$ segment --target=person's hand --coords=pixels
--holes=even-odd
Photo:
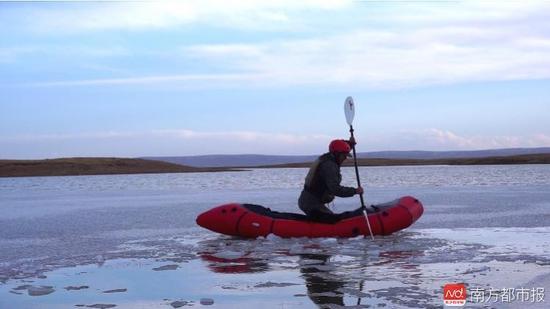
[[[358,187],[357,189],[356,187],[356,194],[363,194],[364,192],[363,188],[362,187]]]
[[[348,140],[348,144],[352,147],[354,147],[356,144],[355,138],[354,137],[350,137],[349,142]]]

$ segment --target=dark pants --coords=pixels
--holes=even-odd
[[[325,206],[323,204],[323,208],[318,209],[314,209],[305,214],[313,221],[324,223],[328,223],[332,224],[337,222],[340,221],[340,215],[334,213],[329,209]]]
[[[333,213],[329,208],[318,199],[314,196],[307,192],[303,191],[298,200],[299,208],[313,221],[324,223],[328,223],[332,224],[344,219],[360,215],[365,211],[370,214],[378,211],[377,208],[371,209],[367,207],[363,210],[362,206],[352,211],[348,211],[338,214]]]
[[[307,192],[303,191],[298,201],[299,206],[302,211],[313,221],[324,223],[337,223],[340,219],[340,215],[334,213],[324,204],[311,194]]]

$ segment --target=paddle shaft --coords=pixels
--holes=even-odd
[[[360,198],[361,204],[365,218],[369,231],[369,232],[372,239],[373,241],[374,239],[368,216],[366,212],[366,207],[364,202],[363,193],[360,193]],[[358,186],[361,187],[361,183],[360,180],[358,167],[356,153],[355,144],[352,144],[352,149],[354,161],[354,165]],[[354,130],[352,125],[350,123],[350,131],[351,137],[354,141],[355,140],[354,135]]]
[[[358,167],[356,153],[355,145],[353,144],[352,143],[352,148],[354,163],[354,165],[356,176],[358,186],[361,187],[361,183],[360,180]],[[364,199],[363,197],[363,193],[361,193],[360,196],[361,205],[364,210],[365,207]],[[354,130],[352,125],[350,125],[350,130],[351,138],[354,139]]]

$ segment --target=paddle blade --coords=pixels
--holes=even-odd
[[[347,123],[351,126],[352,125],[355,113],[355,105],[352,97],[350,96],[346,98],[344,106],[345,114]]]

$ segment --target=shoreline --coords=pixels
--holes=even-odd
[[[232,168],[202,167],[194,167],[152,160],[125,158],[61,158],[57,159],[33,160],[0,160],[0,177],[24,177],[57,176],[75,176],[137,174],[172,173],[190,173],[213,172],[241,171],[242,170]]]
[[[0,160],[0,177],[33,177],[56,176],[111,175],[134,174],[179,173],[228,172],[235,172],[258,168],[309,168],[312,162],[293,163],[270,165],[213,167],[197,167],[183,165],[156,160],[125,158],[103,158],[99,157],[91,158],[66,158],[35,160]],[[426,159],[396,159],[374,158],[361,158],[357,160],[358,165],[363,167],[396,166],[455,165],[497,165],[550,164],[550,153],[537,154],[472,158]],[[354,165],[349,159],[343,166],[348,167]]]

